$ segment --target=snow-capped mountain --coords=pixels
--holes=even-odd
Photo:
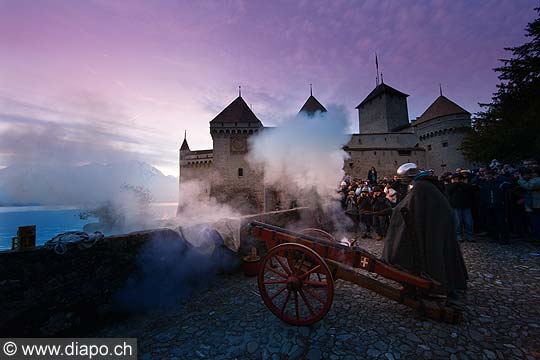
[[[177,201],[178,181],[176,177],[165,175],[156,168],[146,163],[138,161],[128,161],[108,164],[97,164],[93,163],[80,166],[73,166],[69,165],[61,166],[47,164],[31,165],[15,165],[0,170],[0,206],[5,205],[31,204],[48,205],[58,204],[63,205],[76,205],[97,203],[111,199],[120,191],[127,186],[140,188],[150,192],[153,201]]]

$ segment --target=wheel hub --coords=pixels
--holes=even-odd
[[[289,276],[291,277],[288,277],[286,285],[288,290],[291,291],[296,291],[300,290],[302,286],[302,282],[301,281],[298,277],[294,276]]]

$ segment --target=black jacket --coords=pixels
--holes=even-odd
[[[469,184],[461,182],[451,183],[447,185],[447,192],[450,203],[453,208],[464,209],[472,209],[474,202],[474,188]]]

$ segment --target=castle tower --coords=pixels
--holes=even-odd
[[[386,84],[382,83],[375,87],[365,99],[357,106],[359,117],[359,126],[360,134],[372,134],[396,132],[409,126],[407,103],[407,99],[408,95],[397,90]]]
[[[191,151],[188,144],[187,139],[187,131],[185,131],[185,136],[179,151],[180,153],[180,160],[184,160],[187,154]]]
[[[191,151],[188,144],[187,139],[187,131],[185,131],[184,139],[179,150],[179,186],[181,186],[182,181],[184,177],[183,170],[185,167],[187,163],[187,158],[189,154]]]
[[[314,116],[317,112],[321,112],[322,113],[327,112],[326,108],[313,96],[312,88],[310,83],[310,95],[300,110],[299,113],[304,113],[308,115],[310,117]]]
[[[418,138],[420,146],[426,149],[426,164],[428,168],[432,168],[439,174],[447,171],[454,172],[457,167],[469,167],[470,163],[465,158],[460,148],[465,135],[471,128],[471,114],[467,111],[443,95],[442,90],[440,95],[413,124]]]
[[[215,177],[210,194],[222,202],[231,203],[246,212],[263,210],[264,202],[263,172],[252,168],[245,158],[249,150],[249,139],[263,129],[263,125],[250,108],[239,93],[238,97],[217,115],[210,123],[210,131],[213,141],[213,154]]]

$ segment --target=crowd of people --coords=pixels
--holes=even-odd
[[[444,193],[454,211],[457,239],[461,242],[467,241],[474,242],[477,236],[489,236],[493,241],[503,244],[509,244],[511,238],[527,239],[540,244],[540,168],[536,160],[525,160],[514,165],[504,164],[494,160],[487,166],[472,170],[459,168],[452,172],[437,174],[432,170],[427,170],[438,179],[438,185]],[[397,175],[392,178],[378,178],[376,169],[372,167],[369,171],[366,179],[355,179],[349,176],[344,178],[340,186],[341,204],[345,214],[350,217],[354,225],[353,232],[357,232],[362,238],[373,237],[377,240],[383,240],[386,234],[392,210],[406,195],[410,185],[405,184]]]

